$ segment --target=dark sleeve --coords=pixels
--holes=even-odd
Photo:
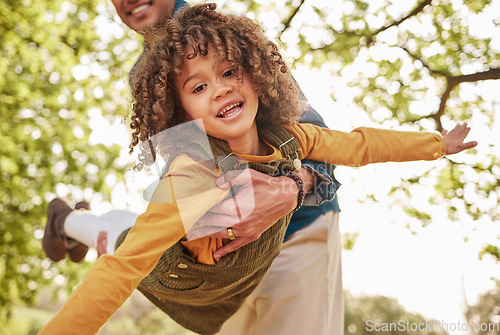
[[[318,206],[327,201],[334,199],[336,192],[340,184],[335,178],[334,173],[335,166],[327,164],[323,162],[318,162],[307,160],[303,160],[303,166],[313,171],[316,175],[315,185],[312,191],[307,194],[304,204],[310,206]],[[319,114],[309,103],[296,80],[293,78],[295,84],[297,88],[299,100],[303,108],[303,113],[299,120],[302,123],[309,123],[326,128],[323,118]]]

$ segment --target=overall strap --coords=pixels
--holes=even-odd
[[[298,158],[300,154],[298,151],[299,147],[299,143],[281,124],[268,122],[269,123],[259,123],[258,126],[259,133],[272,145],[280,149],[283,156],[286,159],[293,157],[294,158]]]
[[[238,158],[231,150],[227,142],[213,137],[209,137],[210,144],[214,155],[216,164],[224,173],[230,170],[240,169],[248,166],[258,171],[272,175],[280,174],[283,169],[290,170],[299,169],[301,156],[299,150],[299,143],[283,126],[277,123],[267,122],[257,124],[258,132],[273,146],[280,150],[284,158],[283,160],[268,163],[246,162]]]
[[[224,173],[230,170],[234,170],[240,168],[240,161],[237,156],[233,154],[227,142],[223,140],[209,136],[209,140],[211,147],[215,160],[215,164],[220,168],[222,173]]]
[[[279,148],[284,158],[280,163],[277,170],[274,174],[281,174],[281,171],[286,170],[298,170],[301,166],[301,154],[299,150],[300,146],[298,140],[289,133],[281,124],[268,122],[268,123],[260,125],[259,131],[262,136],[272,145]]]

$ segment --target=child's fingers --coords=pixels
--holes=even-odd
[[[101,255],[107,254],[107,232],[103,231],[101,231],[98,236],[98,240],[96,248],[98,255],[98,257],[103,256]]]
[[[467,127],[467,123],[465,121],[464,123],[460,123],[455,126],[454,130],[455,130],[459,132],[466,130],[464,129],[469,129],[471,128]]]
[[[466,127],[466,122],[462,128],[461,128],[457,134],[457,135],[460,139],[462,141],[467,137],[471,129],[472,128]]]
[[[467,136],[471,129],[468,127],[466,127],[463,132],[464,136],[464,138],[467,137]]]
[[[471,129],[472,128],[468,127],[466,122],[464,122],[463,125],[463,132],[467,135]]]
[[[463,143],[462,146],[463,150],[469,149],[474,147],[477,146],[477,142],[475,141],[470,141],[472,142]]]
[[[445,130],[444,129],[441,133],[443,137],[447,135],[456,137],[462,140],[466,138],[471,129],[472,128],[468,127],[466,122],[465,122],[461,124],[457,124],[454,129],[453,129],[449,132]]]

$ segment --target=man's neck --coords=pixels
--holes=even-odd
[[[137,32],[140,33],[144,38],[144,49],[147,50],[149,46],[154,42],[155,37],[159,35],[158,32],[161,31],[162,27],[165,22],[163,22],[156,25],[153,27],[148,28],[148,30],[141,32]],[[176,0],[175,6],[172,15],[175,19],[181,11],[179,11],[180,9],[184,7],[189,6],[185,0]]]

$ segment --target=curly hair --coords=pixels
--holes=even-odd
[[[169,19],[161,31],[161,38],[157,38],[155,42],[144,56],[134,79],[133,92],[134,100],[130,126],[133,129],[130,154],[137,145],[142,149],[136,169],[140,170],[154,162],[154,149],[150,140],[152,136],[159,134],[164,130],[188,121],[189,119],[181,104],[176,88],[176,79],[180,74],[184,59],[207,55],[209,46],[213,47],[218,58],[227,60],[235,66],[241,79],[242,70],[246,73],[259,98],[259,107],[256,117],[257,121],[288,123],[297,119],[301,113],[297,95],[297,89],[276,45],[264,36],[259,26],[248,18],[231,15],[224,15],[215,11],[216,5],[211,3],[186,8],[177,19]],[[167,139],[162,140],[161,135],[155,145],[161,155],[161,148],[171,148],[175,146],[182,146],[182,143],[168,143]]]

